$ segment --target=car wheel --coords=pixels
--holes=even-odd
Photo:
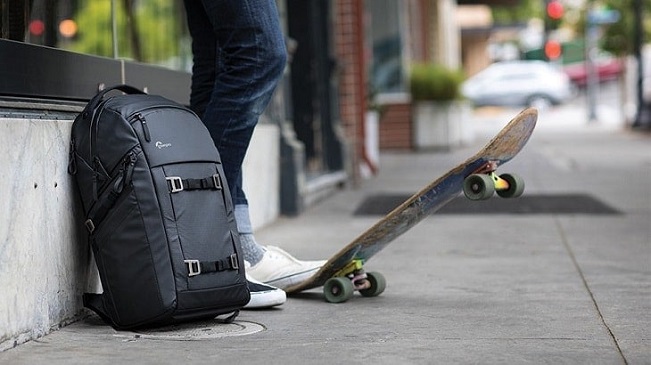
[[[539,110],[540,111],[545,110],[551,107],[553,104],[552,100],[548,97],[544,95],[534,95],[528,99],[527,104],[529,107],[533,107]]]

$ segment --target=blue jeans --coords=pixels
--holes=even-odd
[[[260,116],[268,104],[275,88],[282,75],[287,58],[285,45],[275,1],[271,0],[184,0],[192,43],[193,61],[191,95],[190,99],[191,107],[203,120],[221,156],[226,179],[235,204],[248,204],[242,188],[241,167],[255,127]]]

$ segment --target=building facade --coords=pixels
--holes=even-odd
[[[378,149],[411,149],[411,112],[408,88],[408,69],[413,62],[433,62],[459,68],[463,62],[478,62],[477,52],[482,52],[484,35],[465,36],[463,43],[456,16],[457,0],[277,0],[291,56],[286,75],[263,122],[276,125],[281,131],[281,174],[280,213],[296,214],[332,187],[349,181],[356,183],[378,170]],[[0,50],[3,55],[0,66],[6,73],[0,81],[0,97],[6,101],[40,100],[79,105],[90,98],[103,84],[127,83],[187,104],[189,99],[189,75],[192,63],[189,38],[182,3],[174,0],[103,1],[0,0]],[[460,4],[491,3],[487,1],[458,0]],[[513,0],[494,0],[492,3],[513,2]]]

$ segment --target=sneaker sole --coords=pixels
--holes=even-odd
[[[272,280],[264,282],[265,284],[273,286],[283,290],[291,286],[293,286],[303,282],[307,280],[315,273],[321,268],[315,268],[311,270],[289,276]]]
[[[251,298],[249,302],[242,309],[259,309],[270,308],[276,306],[283,305],[286,301],[286,293],[281,290],[272,290],[274,291],[263,292],[251,293]]]

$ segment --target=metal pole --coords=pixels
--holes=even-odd
[[[637,63],[636,95],[637,99],[637,105],[636,116],[632,127],[640,127],[643,123],[642,118],[644,106],[643,89],[644,67],[644,62],[642,54],[643,33],[642,22],[642,0],[633,0],[633,13],[635,14],[634,21],[634,53]]]
[[[118,57],[118,36],[117,27],[116,4],[116,0],[111,0],[111,20],[112,24],[111,26],[112,36],[113,54],[113,58],[117,59]]]
[[[596,109],[598,88],[598,75],[596,71],[595,65],[598,49],[597,50],[598,34],[599,30],[598,26],[591,21],[591,15],[594,10],[594,3],[592,2],[588,9],[588,17],[586,35],[586,57],[585,62],[587,74],[587,83],[586,87],[588,107],[588,122],[593,122],[597,120],[597,113]]]

